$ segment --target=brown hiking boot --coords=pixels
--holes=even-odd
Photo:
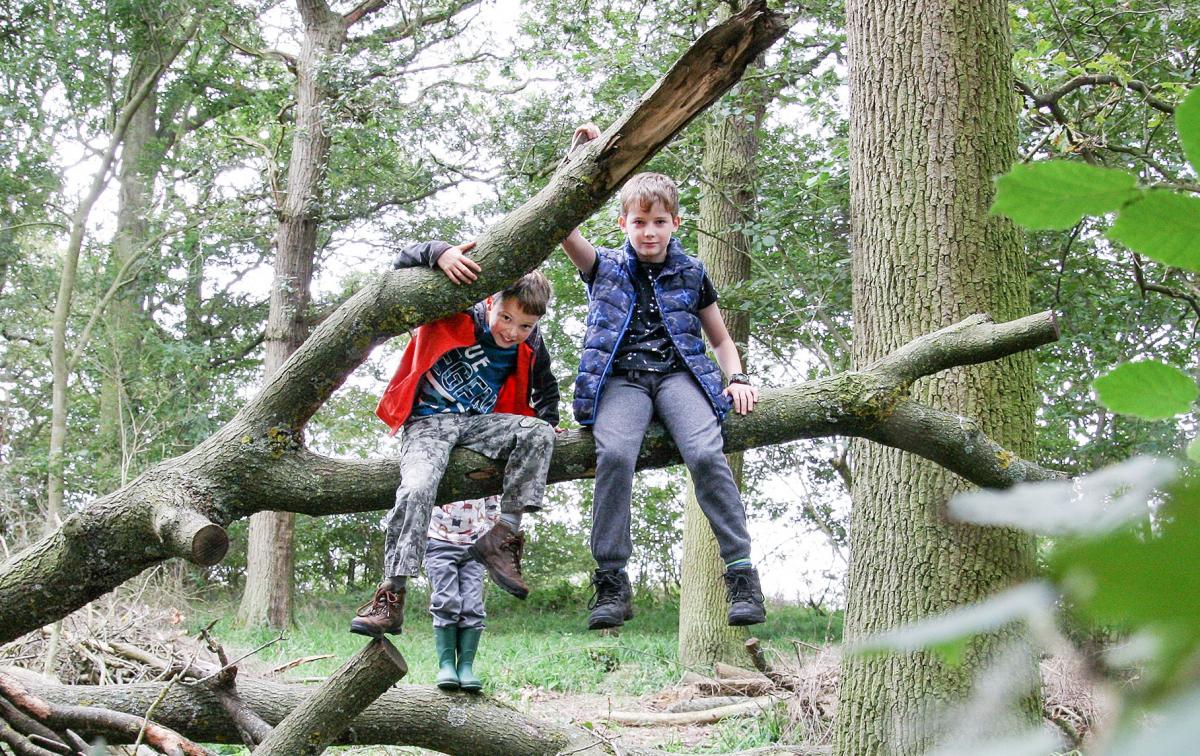
[[[381,582],[372,598],[357,609],[355,619],[351,621],[350,632],[374,638],[382,638],[385,633],[396,635],[401,634],[406,591],[404,587],[394,590],[391,580],[386,579]]]
[[[483,564],[487,569],[491,579],[506,591],[519,599],[525,599],[530,591],[522,579],[521,566],[524,541],[523,533],[514,533],[504,522],[497,522],[492,528],[468,548],[471,557]]]

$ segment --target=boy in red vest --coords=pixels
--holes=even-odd
[[[350,632],[374,637],[401,632],[407,578],[417,575],[426,550],[426,535],[439,484],[454,446],[462,446],[493,459],[506,458],[500,521],[470,547],[471,557],[484,564],[495,583],[522,600],[528,593],[520,568],[524,540],[520,528],[521,514],[540,510],[558,419],[558,387],[550,368],[550,357],[536,326],[552,296],[549,283],[540,272],[534,271],[472,309],[423,325],[416,330],[375,412],[394,432],[403,428],[400,453],[401,479],[394,506],[386,518],[384,577],[371,600],[358,609]],[[393,268],[423,265],[440,268],[456,285],[475,281],[480,266],[466,255],[475,243],[456,246],[434,241],[409,246],[395,256]]]

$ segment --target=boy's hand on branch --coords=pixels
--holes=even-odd
[[[727,386],[723,393],[733,401],[733,408],[739,415],[745,415],[752,411],[759,399],[759,392],[756,387],[741,383],[732,383]]]
[[[599,128],[594,124],[589,122],[581,125],[576,128],[573,134],[570,148],[567,153],[570,154],[585,144],[599,137],[601,132]]]
[[[476,246],[476,242],[472,241],[448,248],[438,257],[436,264],[447,276],[450,280],[459,285],[473,283],[477,278],[481,268],[478,263],[465,255]]]

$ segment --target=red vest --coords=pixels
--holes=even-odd
[[[424,325],[416,329],[402,357],[400,364],[380,400],[376,410],[377,416],[386,423],[394,435],[410,416],[415,395],[421,379],[440,357],[453,349],[477,343],[474,320],[466,313],[459,313]],[[523,342],[518,347],[516,367],[501,386],[493,412],[531,416],[536,415],[529,403],[529,381],[534,353],[527,343]]]

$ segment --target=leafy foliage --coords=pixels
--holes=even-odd
[[[1102,214],[1120,209],[1125,203],[1137,196],[1136,177],[1120,170],[1103,168],[1075,162],[1054,161],[1050,162],[1018,165],[1011,172],[997,179],[997,196],[990,212],[1006,215],[1022,226],[1032,229],[1067,229],[1079,222],[1083,216]]]
[[[1102,403],[1113,411],[1153,420],[1168,418],[1188,411],[1200,393],[1194,381],[1187,374],[1175,367],[1152,361],[1141,361],[1122,364],[1110,372],[1096,379],[1093,385]]]

